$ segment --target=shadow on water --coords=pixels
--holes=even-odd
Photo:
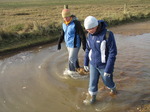
[[[109,90],[104,87],[100,78],[99,91],[97,98],[97,103],[94,105],[86,105],[82,103],[85,98],[87,93],[88,83],[88,76],[79,76],[78,74],[69,76],[63,74],[67,66],[68,55],[64,44],[62,45],[62,49],[59,51],[56,50],[57,46],[48,46],[43,48],[41,47],[27,51],[22,52],[13,56],[5,58],[0,60],[0,112],[125,112],[132,109],[134,107],[139,105],[146,104],[150,105],[150,86],[149,88],[150,80],[150,59],[149,61],[150,53],[150,32],[144,34],[138,35],[127,35],[115,34],[118,50],[117,60],[115,66],[114,76],[114,80],[116,83],[118,91],[117,95],[113,97],[108,95]],[[84,54],[83,50],[80,50],[79,59],[82,64]],[[147,23],[144,24],[147,25]]]

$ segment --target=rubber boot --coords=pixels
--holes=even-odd
[[[117,91],[115,87],[113,90],[112,88],[109,94],[112,96],[113,96],[117,94]]]
[[[91,97],[90,104],[94,104],[96,101],[96,95],[92,95]]]

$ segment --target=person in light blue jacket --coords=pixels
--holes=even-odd
[[[84,63],[84,68],[87,72],[89,69],[90,73],[89,88],[88,90],[91,97],[90,102],[90,103],[94,103],[96,100],[96,96],[98,91],[98,87],[99,77],[101,76],[103,83],[111,90],[110,92],[111,96],[112,94],[116,94],[116,86],[113,80],[113,73],[115,61],[116,60],[117,50],[115,39],[113,33],[114,32],[109,31],[106,29],[107,25],[105,21],[101,20],[97,20],[96,18],[92,16],[89,16],[85,18],[84,22],[84,26],[88,33],[87,36],[87,43],[85,52]]]
[[[69,56],[68,60],[69,64],[69,72],[74,72],[76,71],[77,73],[80,68],[78,59],[78,55],[81,45],[84,51],[86,47],[86,37],[80,22],[81,21],[77,20],[76,16],[72,15],[69,9],[68,10],[68,6],[64,6],[64,9],[62,11],[62,15],[64,22],[62,24],[62,29],[61,34],[58,40],[58,45],[57,49],[60,50],[61,48],[61,44],[64,40],[66,45],[66,46],[68,50]]]

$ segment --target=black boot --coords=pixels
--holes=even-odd
[[[91,97],[90,104],[94,104],[96,101],[96,95],[92,95]]]
[[[117,94],[117,91],[115,87],[113,90],[112,88],[109,94],[112,96],[113,96]]]

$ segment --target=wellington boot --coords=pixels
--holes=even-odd
[[[92,96],[89,94],[88,93],[85,100],[83,100],[83,103],[86,105],[94,104],[96,101],[96,95],[92,95]]]
[[[113,90],[112,88],[109,94],[111,95],[109,96],[113,96],[117,95],[117,91],[115,87]]]
[[[94,104],[96,101],[96,95],[92,95],[90,102],[90,104]]]
[[[85,68],[77,68],[76,71],[81,75],[88,75],[90,73],[88,72],[87,72],[83,69]]]

